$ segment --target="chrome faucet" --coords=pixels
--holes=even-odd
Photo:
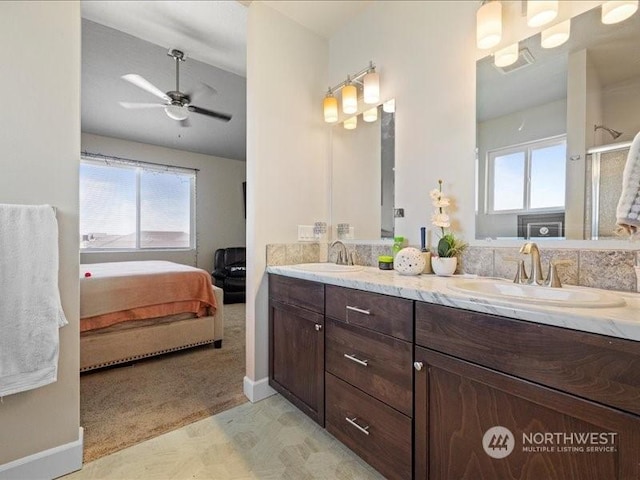
[[[336,264],[343,265],[354,264],[350,262],[350,261],[347,249],[343,242],[339,240],[334,240],[331,244],[329,248],[330,250],[335,244],[341,247],[337,255]]]
[[[520,253],[524,254],[531,255],[531,264],[529,277],[526,283],[532,285],[543,285],[543,280],[541,263],[539,250],[537,244],[532,242],[528,242],[523,245],[520,250]]]

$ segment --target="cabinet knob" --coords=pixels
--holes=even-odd
[[[423,362],[414,362],[413,366],[417,371],[421,371],[423,368]]]
[[[315,330],[317,331],[321,331],[322,329],[322,325],[320,324],[315,324]]]

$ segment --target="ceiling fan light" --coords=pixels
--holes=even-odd
[[[189,112],[186,107],[178,105],[168,105],[164,107],[165,112],[169,118],[179,121],[187,119],[189,115]]]
[[[605,2],[602,6],[602,14],[601,18],[603,24],[613,24],[621,22],[633,15],[638,9],[638,0],[622,0],[618,1],[611,1]]]
[[[558,0],[528,0],[527,5],[527,25],[530,27],[539,27],[547,24],[554,20],[558,14]]]
[[[566,42],[570,36],[570,20],[566,20],[541,32],[541,46],[547,49],[559,46]]]

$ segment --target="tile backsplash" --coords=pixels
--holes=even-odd
[[[543,248],[541,252],[541,261],[545,277],[549,261],[566,261],[565,265],[557,265],[558,273],[563,284],[584,286],[612,290],[637,292],[637,283],[635,270],[638,260],[639,250],[606,250],[584,249]],[[515,247],[485,247],[471,246],[464,252],[458,269],[459,273],[466,273],[510,279],[514,278],[518,260],[524,259],[527,270],[529,270],[529,258],[519,253],[519,249]],[[327,251],[329,245],[316,243],[267,244],[266,257],[267,265],[284,265],[325,261],[336,262],[337,249],[333,248]],[[348,253],[355,252],[356,264],[368,266],[378,266],[378,255],[391,255],[392,243],[346,243]]]

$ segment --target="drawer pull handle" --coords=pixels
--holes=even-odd
[[[367,315],[371,315],[371,314],[370,310],[367,310],[352,306],[348,305],[347,304],[346,309],[349,310],[363,314]]]
[[[315,324],[315,330],[317,331],[321,331],[322,329],[322,325],[320,324]]]
[[[355,427],[360,431],[365,434],[368,435],[371,433],[368,431],[369,427],[368,425],[363,427],[356,423],[357,417],[355,417],[351,419],[345,416],[345,420],[349,423]]]
[[[413,365],[415,369],[415,370],[420,371],[422,370],[424,366],[423,362],[419,362],[415,361]]]
[[[361,360],[355,357],[355,355],[346,354],[345,352],[344,357],[354,362],[364,366],[367,367],[368,365],[368,360]]]

